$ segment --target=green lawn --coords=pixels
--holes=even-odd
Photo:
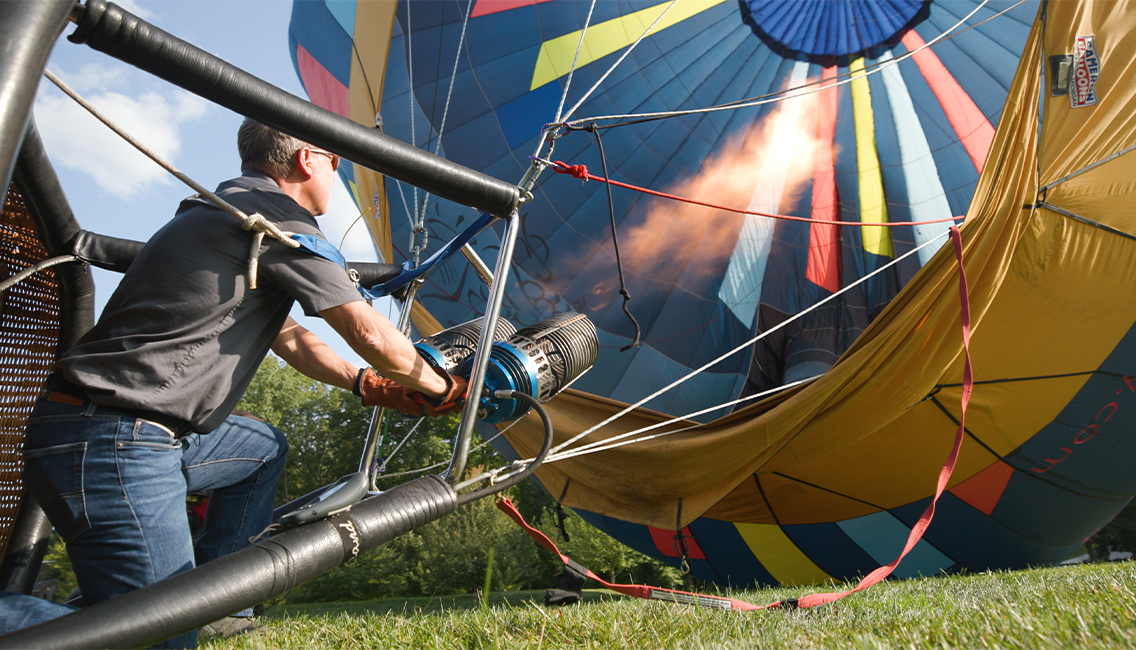
[[[1122,562],[886,582],[834,604],[810,610],[779,610],[759,612],[723,612],[623,597],[599,590],[588,592],[586,602],[554,610],[541,605],[542,591],[494,594],[485,612],[473,596],[280,606],[268,609],[260,631],[231,639],[203,638],[202,648],[531,648],[878,648],[1069,648],[1136,648],[1136,562]],[[814,586],[734,592],[733,597],[760,604],[819,591]]]

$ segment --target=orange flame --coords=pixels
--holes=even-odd
[[[807,182],[813,178],[815,154],[820,146],[832,146],[817,139],[816,94],[786,99],[764,119],[732,137],[720,152],[704,161],[700,172],[663,190],[668,193],[720,205],[775,214],[791,209],[799,200]],[[717,295],[706,295],[706,282],[724,271],[723,261],[732,255],[745,219],[768,219],[653,197],[639,219],[625,219],[619,234],[620,251],[630,290],[636,296],[678,289],[716,302]],[[556,289],[575,289],[572,294],[585,297],[586,304],[576,306],[592,313],[618,299],[618,277],[614,270],[614,251],[609,244],[603,247],[604,254],[587,260],[561,260],[562,268],[575,269],[581,274],[560,272],[566,281],[557,283]]]

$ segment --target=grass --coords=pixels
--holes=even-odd
[[[973,648],[1136,648],[1136,562],[1124,562],[890,581],[825,607],[808,610],[779,610],[759,612],[723,612],[623,597],[602,591],[589,591],[585,602],[562,608],[544,608],[541,591],[494,594],[487,610],[482,611],[476,595],[272,607],[262,620],[264,630],[232,639],[206,638],[201,647],[211,650],[234,648],[598,648]],[[816,586],[734,592],[736,598],[760,604],[817,592]]]

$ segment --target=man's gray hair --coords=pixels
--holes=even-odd
[[[242,162],[241,167],[242,171],[252,169],[264,172],[274,177],[283,179],[291,175],[295,161],[295,153],[310,144],[265,125],[250,118],[246,118],[239,128],[237,138],[238,151]]]

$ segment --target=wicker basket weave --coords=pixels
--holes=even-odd
[[[19,509],[22,490],[21,474],[23,466],[22,452],[25,422],[54,361],[59,335],[60,311],[59,289],[54,272],[50,267],[15,285],[0,295],[0,558],[5,553]],[[8,191],[0,219],[0,280],[45,259],[48,255],[22,197],[13,184]]]

